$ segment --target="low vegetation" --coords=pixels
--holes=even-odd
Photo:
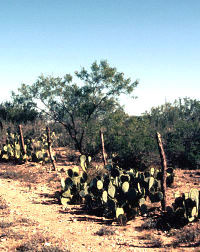
[[[168,165],[167,174],[167,184],[169,188],[173,186],[176,168],[196,170],[195,176],[199,177],[200,159],[199,147],[200,143],[200,101],[188,98],[176,100],[172,103],[166,103],[140,116],[128,116],[118,101],[121,94],[132,95],[139,82],[125,77],[123,73],[112,67],[105,60],[98,63],[94,62],[89,70],[83,68],[75,73],[76,78],[82,81],[82,85],[74,83],[72,76],[68,74],[62,78],[40,76],[36,82],[31,85],[23,84],[17,93],[12,92],[11,101],[0,104],[0,162],[5,162],[5,167],[0,170],[0,179],[24,182],[30,191],[36,188],[37,184],[43,180],[45,185],[54,189],[52,194],[43,194],[44,197],[52,197],[55,203],[54,192],[58,187],[58,183],[61,177],[61,190],[55,194],[58,200],[63,206],[63,212],[70,208],[71,204],[80,204],[84,214],[91,214],[109,219],[119,226],[126,226],[130,220],[135,219],[140,215],[145,219],[145,223],[141,224],[140,229],[147,232],[155,230],[171,236],[174,229],[178,229],[170,246],[199,246],[199,227],[192,229],[190,223],[199,223],[200,211],[200,193],[198,189],[192,188],[182,192],[174,191],[175,196],[167,210],[163,212],[157,205],[165,198],[161,186],[162,181],[160,167],[160,158],[155,136],[156,132],[161,132]],[[30,238],[25,242],[16,247],[16,251],[34,251],[35,247],[40,251],[65,251],[58,247],[51,245],[48,239],[39,235]],[[8,237],[15,239],[24,239],[14,231],[15,225],[35,225],[25,217],[15,222],[1,219],[0,226],[2,231],[1,238]],[[51,170],[32,163],[38,163],[51,166],[56,161],[63,160],[63,154],[55,155],[49,150],[52,146],[57,150],[61,147],[66,148],[66,144],[68,148],[64,155],[65,160],[64,165],[68,162],[68,168],[62,167],[53,173],[46,173]],[[158,236],[147,233],[142,240],[151,240],[149,247],[162,247],[166,245]],[[117,233],[111,228],[103,227],[94,234],[97,236],[113,236]],[[4,199],[0,196],[0,210],[4,216],[9,216],[9,207]],[[102,167],[102,144],[99,135],[99,131],[103,132],[105,149],[104,158],[105,165]],[[51,137],[47,137],[45,130],[46,126],[51,127]],[[18,130],[19,123],[23,127],[23,138]],[[150,214],[150,208],[158,209],[158,213]],[[80,166],[76,159],[80,157]],[[13,162],[10,170],[9,162]],[[74,167],[69,167],[72,163]],[[193,185],[198,185],[198,181]],[[179,190],[177,184],[175,188]]]
[[[16,246],[16,251],[21,252],[29,251],[40,252],[69,252],[69,250],[65,250],[61,249],[60,248],[56,246],[52,246],[51,243],[51,239],[43,236],[43,235],[39,233],[35,235],[30,239],[32,240],[26,241],[26,242],[22,244],[17,247]]]
[[[102,236],[107,236],[114,235],[115,234],[115,230],[112,228],[106,227],[101,228],[100,230],[95,233],[95,235]]]

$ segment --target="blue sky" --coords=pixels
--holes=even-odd
[[[83,66],[87,68],[96,60],[106,59],[109,63],[120,71],[124,72],[126,77],[131,77],[133,81],[138,78],[140,82],[134,93],[139,97],[135,100],[122,97],[121,101],[125,106],[127,112],[131,114],[140,114],[154,106],[157,106],[180,97],[190,97],[200,100],[200,0],[142,0],[138,1],[132,0],[56,0],[7,0],[0,3],[0,102],[9,98],[11,90],[15,90],[23,83],[30,84],[36,81],[37,77],[42,73],[46,75],[62,76],[67,73],[73,74],[74,70],[79,70]]]

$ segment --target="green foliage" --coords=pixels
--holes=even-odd
[[[105,134],[105,147],[108,154],[110,156],[114,155],[113,160],[121,167],[128,168],[132,167],[136,167],[142,170],[148,167],[152,164],[158,162],[159,158],[159,154],[157,149],[157,145],[155,137],[155,133],[151,129],[150,121],[148,118],[133,116],[129,116],[125,114],[122,110],[117,110],[110,119],[104,122],[106,129]]]
[[[200,166],[200,155],[199,151],[200,145],[200,129],[199,122],[194,122],[180,121],[174,126],[176,127],[174,131],[173,132],[169,132],[166,137],[167,143],[169,143],[166,149],[167,154],[173,165],[177,165],[180,167],[187,168],[197,168],[197,170]]]
[[[173,103],[168,103],[152,109],[141,116],[128,116],[118,102],[121,94],[131,95],[138,84],[138,81],[132,82],[129,78],[125,78],[123,73],[119,72],[105,61],[101,61],[98,65],[95,61],[89,70],[82,68],[80,72],[75,72],[75,76],[79,84],[75,83],[71,75],[67,74],[63,78],[48,76],[40,76],[36,82],[31,85],[23,84],[17,93],[12,94],[13,101],[0,104],[0,120],[8,120],[14,122],[28,121],[40,117],[38,108],[41,104],[40,110],[45,116],[53,122],[57,122],[64,127],[67,132],[64,138],[61,128],[56,127],[60,135],[59,144],[71,146],[72,142],[76,149],[82,154],[93,157],[101,151],[101,144],[99,134],[101,127],[105,128],[104,136],[106,152],[119,166],[125,168],[136,167],[142,171],[152,164],[158,164],[160,160],[155,135],[158,130],[161,133],[167,158],[168,164],[174,167],[196,169],[200,168],[200,101],[194,99],[186,98],[177,100]],[[41,154],[38,153],[39,158]]]
[[[76,149],[80,151],[81,154],[93,155],[98,152],[100,147],[99,130],[102,125],[102,120],[106,117],[108,118],[119,107],[118,99],[121,94],[131,94],[138,83],[137,81],[133,82],[128,78],[125,78],[123,72],[118,72],[116,68],[110,67],[106,61],[102,61],[98,64],[95,62],[91,65],[90,72],[83,67],[80,72],[75,72],[76,78],[83,83],[80,85],[73,83],[72,76],[68,74],[61,78],[59,77],[55,78],[51,76],[48,77],[40,76],[34,84],[30,85],[23,84],[19,90],[18,94],[13,94],[13,98],[15,102],[34,106],[38,106],[37,100],[43,103],[42,111],[52,119],[57,122],[61,123],[66,129],[68,133],[75,145]]]
[[[177,166],[183,168],[198,169],[200,166],[200,152],[199,154],[200,144],[200,101],[187,98],[183,99],[180,99],[172,104],[167,102],[166,104],[156,108],[152,108],[151,112],[144,115],[146,117],[150,120],[151,128],[155,131],[159,131],[162,135],[164,140],[165,146],[165,150],[167,155],[168,161],[172,166]]]
[[[21,104],[16,104],[12,102],[6,102],[0,104],[0,118],[1,120],[18,124],[23,123],[32,122],[39,118],[40,118],[40,113],[30,106],[32,105],[30,103],[29,106]]]

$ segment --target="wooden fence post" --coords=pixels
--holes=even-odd
[[[100,133],[101,141],[102,149],[103,159],[104,165],[107,165],[106,155],[105,151],[104,142],[104,138],[103,131],[101,128]]]
[[[161,201],[162,211],[166,211],[166,177],[167,163],[165,154],[162,142],[161,134],[158,131],[156,134],[158,146],[160,154],[161,162],[162,171],[161,182],[161,188],[163,195],[163,200]]]
[[[26,155],[26,151],[25,147],[23,134],[22,130],[22,126],[20,125],[18,126],[20,137],[20,144],[22,149],[23,155]]]
[[[52,154],[52,144],[50,134],[50,129],[47,125],[46,130],[47,136],[48,148],[50,159],[53,166],[55,172],[56,168],[55,161]]]

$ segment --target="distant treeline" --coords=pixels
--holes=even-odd
[[[98,155],[101,151],[101,144],[99,134],[100,126],[104,132],[105,148],[108,155],[110,157],[121,166],[126,167],[137,167],[142,170],[152,164],[159,164],[159,155],[157,147],[155,135],[158,130],[161,134],[164,142],[164,146],[169,166],[193,169],[198,169],[200,166],[200,101],[188,98],[176,100],[174,103],[167,103],[161,106],[152,109],[141,116],[130,116],[125,113],[122,108],[116,110],[109,114],[109,117],[102,118],[101,123],[98,128],[96,125],[87,129],[87,134],[83,142],[84,152],[93,156]],[[47,118],[43,118],[43,115],[37,110],[29,108],[24,109],[17,107],[10,102],[0,103],[0,117],[3,128],[1,131],[1,144],[6,138],[5,133],[8,128],[13,131],[17,130],[18,124],[23,124],[24,134],[34,137],[40,135],[41,129],[45,127]],[[48,120],[48,123],[55,132],[57,137],[56,146],[69,146],[74,149],[74,142],[63,125]]]
[[[74,73],[78,84],[73,81],[72,75],[67,74],[63,77],[57,77],[40,75],[34,84],[28,85],[22,84],[17,93],[12,92],[11,101],[0,104],[0,116],[4,127],[13,127],[17,124],[24,123],[32,134],[39,134],[41,124],[51,124],[51,128],[55,130],[58,136],[58,146],[66,145],[71,146],[82,154],[93,156],[93,157],[100,153],[101,147],[101,143],[99,135],[100,130],[104,132],[105,146],[108,156],[113,158],[121,166],[129,168],[138,168],[142,169],[152,164],[160,163],[155,135],[157,131],[161,134],[164,141],[164,145],[169,165],[176,166],[183,168],[198,168],[200,164],[200,101],[188,98],[178,100],[173,103],[167,103],[156,108],[152,108],[150,112],[146,113],[141,116],[130,116],[125,113],[124,109],[119,102],[119,98],[121,94],[129,95],[134,98],[133,93],[138,84],[137,80],[132,82],[130,78],[126,78],[123,72],[118,72],[116,68],[111,66],[105,61],[101,61],[100,63],[94,62],[88,70],[84,68]]]

